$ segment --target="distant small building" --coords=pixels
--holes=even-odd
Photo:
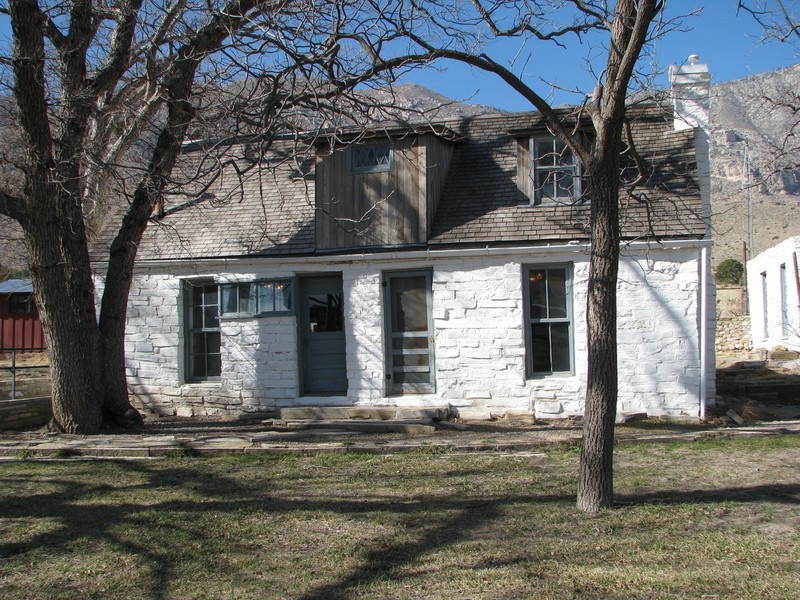
[[[43,330],[33,295],[33,289],[30,280],[22,279],[14,279],[0,282],[0,352],[5,353],[13,350],[25,352],[45,351],[46,345]]]
[[[781,347],[800,352],[800,276],[798,272],[798,262],[800,262],[800,235],[786,239],[747,262],[747,276],[753,346],[770,350]]]

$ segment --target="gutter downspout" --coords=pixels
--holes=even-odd
[[[708,276],[708,248],[705,246],[700,249],[700,261],[701,265],[700,282],[701,289],[700,292],[700,372],[699,415],[700,421],[704,421],[706,417],[707,391],[707,347],[708,329],[707,322],[708,300],[707,282]]]

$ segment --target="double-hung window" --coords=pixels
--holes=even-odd
[[[526,353],[527,375],[534,377],[557,373],[571,373],[573,369],[573,322],[572,299],[572,272],[571,265],[531,266],[524,269],[524,288],[526,331]]]
[[[580,165],[572,150],[560,139],[552,135],[545,134],[533,136],[531,140],[532,171],[531,176],[533,184],[532,204],[572,203],[580,198],[581,193]]]
[[[221,338],[219,322],[219,293],[217,284],[209,282],[188,282],[186,286],[186,317],[187,325],[186,329],[187,339],[186,350],[187,366],[187,381],[201,381],[221,377]]]

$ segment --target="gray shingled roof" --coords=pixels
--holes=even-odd
[[[138,260],[271,255],[302,255],[315,253],[313,158],[306,157],[301,162],[290,159],[296,148],[291,140],[277,140],[268,158],[269,168],[253,169],[239,177],[231,167],[225,170],[224,177],[205,193],[193,196],[193,192],[169,199],[165,217],[150,224],[138,251]],[[455,144],[453,158],[435,216],[429,241],[430,246],[542,243],[588,238],[589,205],[520,207],[521,195],[517,187],[517,139],[522,131],[544,128],[539,113],[519,113],[475,117],[441,123],[465,141]],[[651,167],[645,185],[637,190],[637,197],[622,197],[623,238],[658,237],[701,237],[706,233],[698,187],[693,131],[672,132],[672,121],[661,106],[638,111],[632,130],[639,152]],[[99,241],[95,255],[100,259],[103,241]],[[187,154],[187,164],[198,157]],[[630,168],[632,162],[623,156],[623,162]]]
[[[484,244],[545,242],[588,239],[589,203],[527,207],[520,206],[522,198],[516,184],[517,171],[516,138],[522,132],[543,129],[541,117],[536,112],[478,119],[464,123],[464,129],[453,128],[470,141],[456,149],[434,223],[429,244]],[[693,130],[675,132],[662,107],[655,106],[637,111],[632,129],[636,147],[651,169],[644,184],[633,197],[621,196],[623,238],[654,237],[702,237],[705,232],[697,178]],[[623,156],[623,164],[630,170],[633,161]]]

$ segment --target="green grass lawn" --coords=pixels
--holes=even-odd
[[[564,449],[533,456],[484,454],[460,455],[433,452],[385,456],[360,454],[280,455],[231,455],[208,458],[179,457],[145,461],[95,461],[0,463],[0,598],[423,598],[427,599],[608,598],[798,598],[800,578],[800,435],[756,440],[620,447],[615,458],[618,507],[590,517],[574,510],[577,451]]]

